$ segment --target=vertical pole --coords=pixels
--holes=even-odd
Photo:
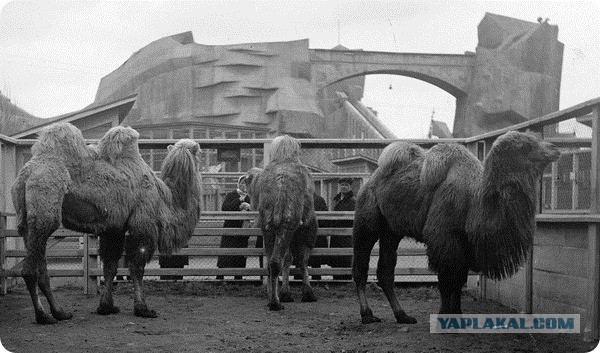
[[[586,320],[584,332],[584,338],[588,340],[594,340],[599,338],[599,316],[600,264],[600,249],[599,245],[600,229],[600,224],[596,223],[588,223],[588,249],[589,253],[588,270],[588,290],[587,292],[588,300]],[[590,193],[590,214],[600,214],[600,130],[600,105],[593,106],[592,119],[591,167],[590,174],[590,180],[591,184]]]
[[[578,186],[579,186],[578,180],[579,170],[579,153],[573,153],[572,171],[570,175],[572,186],[572,210],[576,210],[579,205],[578,194],[579,196],[579,190]]]
[[[89,295],[87,294],[94,295],[98,292],[98,276],[90,274],[92,270],[96,270],[99,268],[99,264],[97,255],[98,243],[98,237],[90,234],[86,234],[84,238],[84,294]],[[92,252],[92,249],[97,250]]]
[[[557,201],[557,197],[558,187],[557,183],[558,173],[558,164],[557,162],[553,162],[551,166],[552,179],[551,180],[551,210],[556,210],[558,202]]]
[[[2,215],[0,217],[0,273],[2,273],[0,276],[0,285],[2,289],[2,295],[7,295],[7,280],[4,273],[5,263],[5,254],[6,248],[5,235],[4,231],[6,228],[6,216]]]

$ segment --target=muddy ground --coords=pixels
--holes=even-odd
[[[27,291],[22,285],[11,289],[8,295],[0,297],[0,341],[5,348],[12,352],[291,352],[586,352],[597,346],[596,342],[584,342],[581,336],[576,334],[429,334],[429,314],[438,312],[439,296],[436,289],[430,285],[397,287],[401,302],[408,313],[419,320],[414,326],[397,324],[383,294],[377,286],[369,285],[368,295],[375,314],[384,320],[380,323],[361,325],[353,284],[315,284],[315,291],[319,300],[315,303],[300,303],[300,285],[294,285],[292,289],[296,299],[296,303],[286,303],[284,311],[272,312],[267,310],[266,289],[257,283],[181,282],[149,281],[146,289],[148,305],[159,313],[158,319],[145,319],[132,315],[132,289],[130,283],[120,283],[115,294],[115,304],[121,308],[121,313],[102,317],[94,313],[100,297],[83,295],[81,287],[63,286],[56,289],[55,294],[59,301],[74,314],[73,318],[55,325],[45,326],[35,324],[33,311]],[[467,313],[511,313],[510,309],[491,301],[479,300],[469,292],[463,294],[463,311]]]

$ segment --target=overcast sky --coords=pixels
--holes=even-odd
[[[28,112],[39,117],[52,117],[80,109],[93,102],[100,79],[118,67],[137,50],[159,38],[186,31],[192,31],[196,43],[211,45],[294,40],[308,38],[311,48],[329,49],[339,44],[349,48],[373,51],[462,54],[466,51],[475,51],[477,44],[477,26],[487,12],[535,22],[538,17],[549,18],[549,23],[559,26],[559,40],[565,44],[562,76],[560,109],[600,96],[600,7],[592,2],[576,1],[547,2],[501,1],[326,1],[152,1],[142,2],[126,1],[82,2],[46,1],[0,1],[0,90]],[[433,109],[437,119],[447,122],[452,130],[455,104],[454,98],[439,88],[411,78],[387,75],[368,75],[363,103],[378,111],[381,120],[400,137],[415,138],[425,137]]]

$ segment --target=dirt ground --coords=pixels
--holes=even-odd
[[[429,334],[429,313],[437,313],[439,302],[437,290],[430,286],[397,286],[401,302],[408,313],[417,318],[418,323],[413,325],[397,324],[383,294],[377,286],[369,285],[368,292],[371,308],[384,322],[361,326],[353,284],[315,284],[315,291],[319,301],[315,303],[300,303],[300,285],[293,285],[296,303],[286,303],[283,311],[271,312],[267,309],[266,289],[257,283],[175,282],[149,281],[146,289],[147,303],[160,314],[158,319],[147,319],[135,317],[132,312],[132,289],[130,283],[120,283],[115,293],[115,304],[121,308],[121,313],[102,317],[94,313],[100,297],[83,295],[81,287],[63,286],[56,289],[55,294],[62,305],[73,312],[73,318],[55,325],[45,326],[35,324],[33,310],[25,286],[14,287],[7,296],[0,296],[0,340],[4,348],[12,352],[236,352],[512,352],[588,352],[598,343],[584,342],[579,334]],[[463,297],[463,311],[469,313],[511,313],[509,309],[491,301],[477,299],[466,291]]]

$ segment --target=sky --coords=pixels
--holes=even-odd
[[[308,38],[310,49],[330,49],[340,44],[350,49],[388,52],[462,54],[466,51],[474,52],[477,46],[477,26],[487,12],[534,22],[541,16],[559,27],[559,40],[565,45],[564,49],[560,104],[562,109],[600,96],[600,7],[593,2],[579,1],[426,1],[357,1],[353,0],[215,1],[12,1],[0,0],[0,90],[14,102],[33,115],[44,118],[60,115],[81,109],[93,102],[101,78],[117,68],[135,52],[156,39],[191,30],[196,43],[214,45],[295,40]],[[453,128],[455,99],[443,90],[416,79],[390,75],[367,75],[363,103],[378,111],[381,121],[401,138],[424,138],[432,115]]]

